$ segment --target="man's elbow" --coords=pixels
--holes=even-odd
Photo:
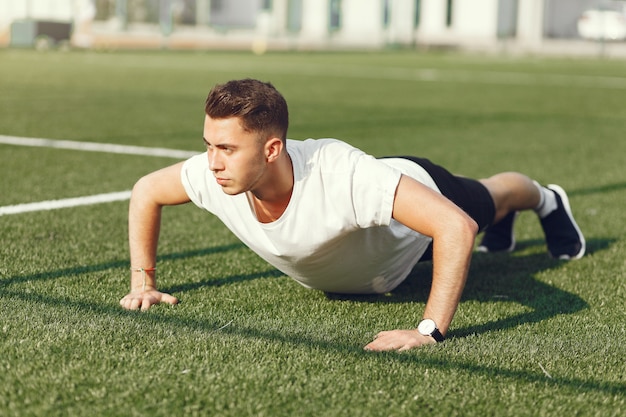
[[[170,167],[151,173],[140,178],[133,187],[131,195],[131,201],[135,200],[159,206],[168,206],[184,204],[189,202],[190,200],[186,192],[180,179],[180,174],[178,170],[178,166],[175,165]]]
[[[462,237],[469,242],[473,243],[479,231],[479,227],[476,221],[468,215],[464,213],[464,215],[459,217],[457,224],[457,235]]]
[[[151,187],[150,180],[150,176],[145,176],[137,180],[132,189],[131,195],[131,199],[143,199],[145,195],[149,195],[148,191]]]
[[[131,192],[131,200],[130,198],[131,206],[135,205],[143,207],[160,207],[164,205],[162,201],[163,197],[158,183],[153,176],[149,174],[139,179],[134,185]]]
[[[469,233],[471,234],[472,238],[475,238],[479,231],[479,226],[477,222],[472,218],[470,216],[466,216],[466,225]]]

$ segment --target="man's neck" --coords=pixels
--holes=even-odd
[[[290,157],[286,151],[280,160],[270,167],[270,171],[263,187],[250,191],[252,202],[254,206],[257,217],[260,222],[267,223],[277,220],[285,211],[289,203],[293,191],[294,181],[293,165]]]

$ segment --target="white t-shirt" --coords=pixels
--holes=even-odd
[[[302,141],[287,140],[287,150],[292,159],[294,174],[293,192],[287,208],[279,219],[270,223],[262,223],[257,220],[246,193],[233,196],[224,193],[209,169],[206,154],[197,155],[186,161],[182,170],[181,179],[189,198],[198,206],[214,214],[246,245],[269,263],[304,286],[329,292],[344,293],[382,293],[392,290],[406,277],[428,247],[431,239],[408,228],[392,219],[394,196],[401,174],[405,174],[438,191],[431,177],[418,165],[406,159],[377,159],[343,142],[333,139],[310,140]]]

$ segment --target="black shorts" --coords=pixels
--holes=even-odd
[[[398,156],[397,158],[409,159],[424,168],[433,179],[442,194],[458,206],[477,222],[480,231],[484,230],[493,222],[495,215],[495,204],[490,194],[485,186],[477,180],[454,175],[442,167],[433,163],[428,159],[409,156]],[[421,260],[427,260],[432,257],[431,248],[422,256]]]

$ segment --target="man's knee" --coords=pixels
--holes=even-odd
[[[493,199],[496,211],[495,223],[512,211],[518,211],[530,209],[536,207],[539,202],[539,194],[537,189],[532,180],[525,175],[515,172],[503,172],[487,178],[479,180],[487,189]]]

